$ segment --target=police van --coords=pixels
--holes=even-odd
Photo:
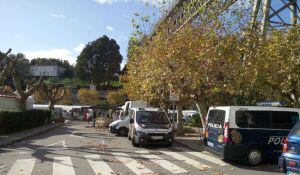
[[[264,158],[276,158],[281,155],[283,141],[299,118],[300,109],[294,108],[273,107],[251,106],[225,106],[221,107],[211,107],[208,112],[206,120],[207,122],[204,134],[204,144],[208,150],[218,154],[226,160],[244,160],[253,165],[258,165]]]

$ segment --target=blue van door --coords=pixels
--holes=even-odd
[[[221,152],[223,151],[223,147],[224,129],[224,124],[226,111],[217,109],[213,110],[210,110],[208,115],[207,128],[208,132],[207,143],[208,146],[219,152]]]

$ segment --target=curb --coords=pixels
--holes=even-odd
[[[8,145],[11,145],[24,140],[38,135],[45,133],[50,130],[61,126],[65,124],[63,123],[59,124],[57,124],[53,126],[43,130],[35,132],[29,135],[23,137],[17,138],[14,140],[10,141],[6,143],[0,144],[0,148]]]

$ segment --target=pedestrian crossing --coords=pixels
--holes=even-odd
[[[115,151],[107,152],[102,152],[98,154],[91,154],[85,155],[80,158],[87,162],[86,166],[89,166],[90,172],[96,175],[110,175],[122,173],[131,174],[141,175],[150,174],[156,174],[159,168],[160,169],[168,174],[190,174],[190,167],[202,172],[208,170],[216,165],[221,166],[226,166],[227,164],[221,160],[204,153],[189,150],[185,150],[184,148],[180,148],[177,150],[161,149],[153,151],[144,149],[137,150],[132,152],[113,152]],[[80,163],[81,165],[74,165],[71,156],[62,156],[53,158],[52,169],[52,175],[76,175],[76,168],[79,168],[84,163]],[[36,164],[37,160],[32,158],[30,159],[19,159],[14,162],[7,174],[8,175],[31,175],[34,168],[39,168]],[[109,156],[116,161],[105,159],[105,157]],[[185,152],[180,151],[181,149],[185,151]],[[91,174],[88,173],[84,175]]]

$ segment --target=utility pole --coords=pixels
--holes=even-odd
[[[260,25],[260,29],[262,34],[266,34],[266,33],[269,28],[281,28],[300,25],[300,7],[299,9],[300,0],[255,0],[253,9],[252,18],[251,23],[252,21],[252,28],[258,28],[258,25]],[[289,11],[290,15],[290,18],[285,18]],[[262,19],[259,19],[261,15]]]

